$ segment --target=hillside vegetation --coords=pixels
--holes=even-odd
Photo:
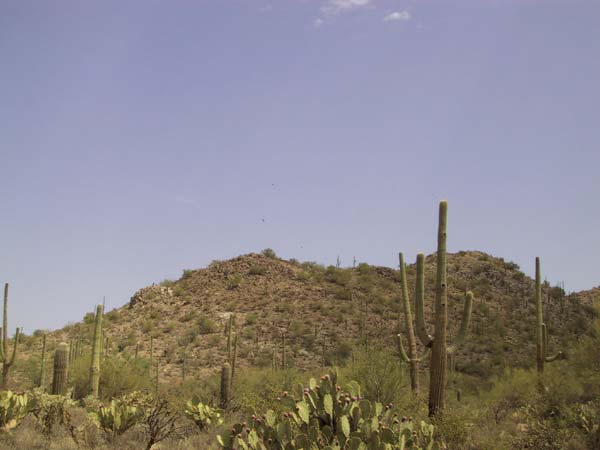
[[[369,344],[393,348],[401,314],[399,271],[360,263],[354,268],[325,267],[314,263],[281,260],[267,250],[261,254],[249,254],[225,261],[215,261],[206,269],[186,270],[179,280],[167,281],[140,289],[125,306],[105,314],[105,334],[108,338],[109,351],[134,355],[137,344],[140,356],[149,357],[151,335],[155,354],[161,359],[160,380],[180,377],[184,358],[188,375],[199,375],[219,369],[226,359],[226,345],[224,333],[229,315],[233,314],[239,334],[238,363],[242,366],[271,367],[274,352],[279,362],[284,331],[288,348],[288,364],[304,370],[329,365],[343,365],[351,359],[352,349]],[[475,297],[469,337],[456,358],[456,369],[466,374],[485,378],[502,372],[505,367],[529,367],[533,365],[535,326],[534,280],[526,276],[517,265],[481,252],[470,251],[448,254],[449,322],[451,336],[459,325],[465,290],[471,289]],[[568,349],[589,331],[594,316],[592,301],[600,296],[600,289],[567,295],[559,288],[544,284],[543,289],[544,311],[550,332],[550,348]],[[90,343],[92,334],[92,320],[86,323],[73,324],[51,335],[55,342],[72,340],[81,335]],[[426,318],[432,324],[434,287],[436,268],[435,254],[426,257]],[[414,264],[407,267],[410,297],[414,299]]]

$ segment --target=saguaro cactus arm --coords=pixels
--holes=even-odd
[[[15,336],[14,338],[12,355],[10,359],[9,365],[13,364],[15,360],[17,352],[17,347],[20,337],[21,331],[19,327],[17,327],[15,332]]]
[[[430,348],[433,343],[433,337],[428,334],[424,316],[424,260],[425,258],[423,253],[417,254],[416,266],[417,264],[416,273],[415,305],[417,335],[421,342],[425,347]]]
[[[453,342],[453,344],[449,346],[447,350],[448,354],[453,354],[458,348],[465,340],[467,335],[471,317],[473,298],[473,294],[470,290],[465,294],[465,298],[461,325],[457,335]]]
[[[542,292],[541,277],[540,258],[536,256],[535,263],[535,280],[536,284],[535,288],[536,302],[536,321],[537,325],[536,329],[537,333],[536,339],[537,361],[537,369],[540,376],[540,386],[544,387],[542,377],[545,362],[552,362],[563,357],[563,353],[560,351],[556,354],[551,356],[547,356],[548,348],[548,334],[546,325],[543,320]]]
[[[544,322],[542,325],[542,332],[544,348],[543,349],[544,361],[547,362],[552,362],[558,359],[563,359],[564,355],[562,351],[558,351],[555,355],[547,356],[548,348],[549,348],[548,341],[549,341],[548,337],[547,328]]]
[[[407,354],[404,348],[401,334],[397,334],[396,337],[396,343],[398,352],[401,359],[406,363],[410,363],[411,360]]]

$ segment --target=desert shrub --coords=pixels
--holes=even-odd
[[[45,435],[51,435],[56,426],[69,426],[71,421],[71,411],[76,406],[76,402],[65,396],[61,395],[53,395],[46,393],[40,389],[35,389],[30,393],[31,401],[31,412],[41,427],[42,431]]]
[[[169,333],[173,331],[177,325],[177,323],[173,321],[169,321],[163,326],[162,331],[164,333]]]
[[[228,276],[226,283],[227,290],[231,290],[235,289],[240,286],[241,282],[242,282],[242,278],[239,274],[235,274],[235,275]]]
[[[266,274],[267,270],[265,267],[256,265],[252,265],[254,266],[251,266],[248,273],[250,274],[248,275],[262,275]]]
[[[236,373],[231,409],[239,409],[245,414],[251,414],[263,410],[273,408],[280,412],[284,411],[277,405],[275,399],[280,396],[283,391],[291,391],[301,380],[301,376],[299,372],[294,369],[279,370],[275,372],[269,369],[263,369],[249,368]],[[271,354],[269,354],[268,358],[270,363]]]
[[[363,388],[365,397],[369,398],[382,403],[397,403],[398,398],[401,394],[402,388],[405,387],[404,376],[399,357],[386,349],[371,348],[367,351],[355,351],[354,362],[348,375],[349,378],[357,381]]]
[[[139,358],[136,360],[127,360],[123,358],[114,356],[110,356],[103,359],[101,366],[99,389],[99,394],[100,398],[107,399],[120,396],[133,391],[147,389],[151,388],[152,383],[149,376],[148,364],[146,360]],[[73,386],[73,398],[80,399],[88,395],[90,390],[89,388],[90,352],[75,360],[69,369],[69,379]]]
[[[497,423],[504,419],[507,415],[533,401],[537,394],[536,388],[537,384],[536,375],[530,371],[522,369],[516,369],[512,370],[505,370],[503,375],[495,380],[493,388],[486,396],[489,403],[489,410],[493,415],[494,421]]]
[[[89,325],[89,324],[93,324],[95,320],[95,315],[93,312],[89,312],[85,314],[83,319],[83,323]]]
[[[195,270],[189,269],[184,269],[181,278],[185,280],[186,279],[190,278],[193,275],[194,271]]]
[[[310,280],[312,276],[310,272],[303,270],[296,274],[296,278],[298,281],[302,281],[305,282]]]
[[[349,270],[337,268],[334,266],[328,266],[325,272],[325,280],[330,282],[342,286],[347,286],[350,282],[352,278],[352,272]]]
[[[246,315],[245,320],[245,324],[248,325],[254,325],[258,320],[258,315],[255,313],[250,313]]]
[[[105,313],[104,318],[109,321],[113,323],[119,323],[119,322],[121,318],[121,314],[119,310],[115,309],[107,313]]]
[[[267,248],[263,250],[262,249],[261,254],[264,256],[270,258],[277,258],[277,256],[274,250],[270,248]]]
[[[207,317],[203,316],[198,321],[198,329],[200,334],[208,334],[217,332],[218,328],[218,326],[214,321]]]

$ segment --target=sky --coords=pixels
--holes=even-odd
[[[519,264],[526,274],[533,275],[535,256],[541,256],[543,275],[552,283],[563,281],[568,292],[600,285],[600,181],[600,47],[600,2],[577,0],[352,0],[68,1],[0,0],[0,282],[9,282],[9,326],[32,330],[58,328],[80,319],[105,297],[107,310],[124,305],[139,288],[166,279],[177,279],[184,269],[204,268],[212,261],[273,247],[279,256],[334,265],[338,256],[345,267],[354,260],[393,267],[401,250],[410,263],[418,251],[435,252],[438,200],[448,199],[448,251],[480,250]]]

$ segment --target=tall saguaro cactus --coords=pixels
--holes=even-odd
[[[9,284],[5,283],[4,289],[3,310],[3,325],[0,334],[0,358],[2,361],[2,382],[0,386],[2,389],[6,389],[8,385],[10,377],[10,370],[15,361],[20,333],[20,329],[17,327],[15,333],[12,352],[12,356],[9,356],[8,332],[7,317],[8,293]]]
[[[100,362],[102,350],[102,323],[103,309],[102,305],[97,305],[96,311],[94,332],[92,350],[92,356],[90,370],[90,393],[94,399],[98,397],[100,374]]]
[[[536,317],[537,321],[536,334],[536,356],[538,379],[540,389],[544,388],[543,374],[544,370],[544,366],[546,362],[551,362],[562,357],[563,353],[560,351],[556,354],[552,356],[547,356],[548,346],[548,340],[547,329],[543,319],[542,296],[540,258],[536,256],[535,263],[536,300]]]
[[[40,368],[40,376],[39,387],[43,390],[45,390],[46,380],[46,367],[45,363],[46,359],[46,334],[44,334],[42,340],[42,350]]]
[[[447,275],[446,260],[447,220],[447,201],[441,201],[439,205],[439,214],[437,248],[437,269],[434,311],[435,319],[435,336],[428,335],[424,319],[424,257],[422,253],[418,254],[417,259],[416,306],[417,334],[423,345],[431,348],[429,399],[429,416],[436,416],[441,414],[445,406],[445,394],[447,379],[447,358],[448,354],[454,353],[466,337],[471,315],[473,295],[469,290],[466,294],[461,326],[457,336],[452,345],[448,346],[447,341],[447,327],[448,323],[447,304]]]
[[[231,379],[231,367],[229,363],[225,363],[222,367],[221,374],[220,399],[220,406],[222,409],[226,409],[229,403],[231,396],[230,397]]]
[[[414,329],[407,284],[406,271],[403,254],[399,252],[399,258],[401,282],[403,306],[406,330],[409,346],[409,350],[408,355],[404,350],[402,342],[402,338],[400,334],[397,335],[398,348],[402,359],[409,364],[410,368],[411,388],[414,394],[418,394],[419,390],[419,364],[420,360],[417,354],[417,344]]]
[[[55,351],[54,357],[52,389],[51,393],[54,395],[63,395],[67,392],[68,370],[68,356],[69,350],[67,344],[63,342],[59,344]]]

